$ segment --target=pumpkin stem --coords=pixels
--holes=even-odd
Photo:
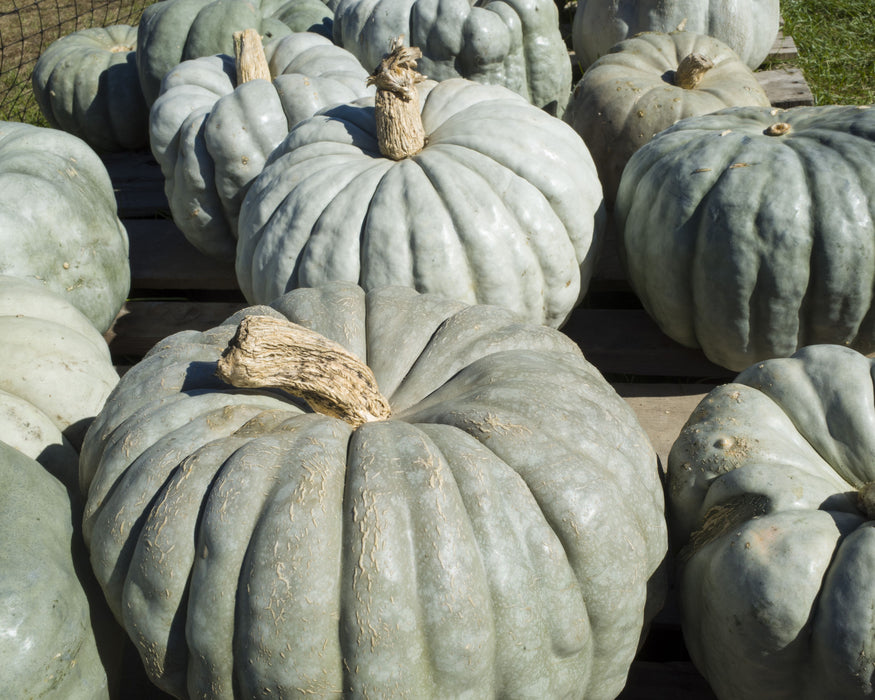
[[[421,119],[418,91],[415,86],[426,78],[416,71],[416,61],[423,55],[418,47],[404,47],[400,36],[393,40],[389,53],[385,55],[373,73],[367,80],[368,85],[376,85],[377,89],[375,104],[376,128],[380,152],[389,159],[398,160],[420,153],[425,144],[425,134]]]
[[[691,53],[684,57],[679,64],[674,77],[674,84],[679,87],[686,89],[695,89],[707,71],[714,67],[713,61],[705,55],[697,53]]]
[[[789,123],[783,122],[779,122],[771,125],[764,130],[764,134],[768,136],[779,136],[784,135],[790,132],[792,127]]]
[[[235,48],[235,57],[237,77],[237,85],[256,79],[272,80],[260,35],[256,29],[248,29],[234,32],[233,36]]]
[[[315,412],[341,419],[356,427],[366,422],[387,419],[391,411],[388,401],[380,392],[371,369],[358,358],[334,341],[292,322],[271,317],[253,315],[243,319],[218,362],[216,376],[233,386],[243,388],[275,388],[305,400]]]
[[[868,519],[875,520],[875,481],[866,484],[858,490],[858,506],[865,514]]]

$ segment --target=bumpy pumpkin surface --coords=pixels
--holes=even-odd
[[[253,28],[261,34],[265,42],[298,31],[306,31],[314,25],[314,16],[308,11],[299,16],[292,10],[299,0],[176,0],[163,0],[146,6],[138,26],[137,47],[137,61],[141,87],[147,104],[151,107],[160,93],[161,82],[167,72],[183,61],[217,54],[234,55],[233,32]],[[314,3],[305,0],[307,7],[312,9]],[[325,6],[326,17],[330,17],[331,11]]]
[[[531,103],[561,117],[570,95],[572,74],[567,48],[559,30],[558,11],[554,0],[487,0],[475,3],[470,0],[447,0],[437,3],[426,0],[338,0],[332,4],[334,11],[333,33],[334,41],[356,55],[365,67],[371,70],[377,65],[396,37],[403,35],[407,43],[423,50],[419,70],[429,78],[438,81],[461,76],[479,82],[502,85],[527,98]]]
[[[269,153],[278,145],[296,123],[330,105],[349,102],[373,93],[373,88],[366,85],[368,74],[352,55],[323,36],[309,32],[298,32],[267,43],[263,51],[271,79],[239,80],[235,56],[219,55],[183,61],[166,75],[150,116],[151,149],[164,174],[165,190],[175,223],[194,246],[213,258],[234,261],[238,211],[249,184],[262,169]]]
[[[712,37],[685,31],[669,32],[644,32],[617,44],[590,66],[577,84],[563,118],[582,136],[596,164],[608,204],[612,204],[626,163],[634,152],[658,133],[681,119],[741,105],[770,106],[769,99],[753,72],[728,45]]]
[[[767,56],[773,45],[779,29],[780,19],[780,0],[578,0],[572,27],[572,44],[576,55],[585,69],[619,42],[644,31],[670,32],[681,27],[687,31],[714,37],[731,47],[750,68],[756,69]]]
[[[836,344],[805,347],[791,357],[769,360],[746,369],[731,383],[714,389],[694,411],[670,452],[668,468],[668,496],[673,536],[680,551],[678,585],[684,635],[692,659],[720,698],[736,700],[760,699],[873,698],[875,646],[875,587],[872,580],[875,556],[875,360]]]
[[[67,301],[33,281],[0,275],[0,345],[4,359],[3,367],[0,371],[0,433],[6,443],[42,464],[68,487],[75,489],[78,482],[78,449],[85,431],[118,380],[106,342],[86,318]]]
[[[247,308],[211,331],[179,333],[164,340],[124,376],[86,436],[80,467],[89,494],[84,523],[93,565],[111,605],[138,647],[152,680],[175,696],[223,698],[314,693],[350,697],[615,697],[622,688],[643,628],[660,603],[666,536],[655,454],[633,413],[565,335],[545,327],[525,323],[505,308],[461,304],[401,287],[365,292],[353,285],[339,283],[315,289],[297,289],[268,306]],[[310,410],[304,402],[270,388],[238,389],[216,376],[219,362],[244,320],[266,316],[285,328],[288,319],[315,332],[368,363],[355,377],[372,372],[390,415],[358,425]],[[348,374],[319,372],[314,372],[330,393]],[[296,373],[285,359],[273,367]]]
[[[42,113],[50,125],[78,136],[98,152],[107,152],[139,149],[147,145],[149,110],[141,91],[136,61],[137,28],[126,24],[82,29],[62,37],[49,45],[36,62],[32,76],[34,95]]]
[[[605,222],[603,195],[591,155],[575,130],[505,88],[458,78],[418,84],[425,145],[419,153],[395,161],[380,154],[373,106],[366,104],[340,106],[299,123],[272,153],[265,168],[250,187],[240,211],[236,266],[239,285],[250,303],[266,303],[292,288],[339,280],[362,284],[367,289],[396,283],[474,303],[502,304],[538,323],[561,326],[587,289]]]
[[[118,217],[113,185],[103,163],[92,148],[79,138],[60,130],[15,122],[0,122],[0,274],[34,279],[68,300],[85,315],[101,333],[107,330],[124,302],[130,287],[129,246],[127,232]]]
[[[823,105],[775,111],[767,108],[734,108],[683,120],[655,137],[632,156],[623,173],[615,206],[615,218],[631,285],[665,333],[684,345],[701,348],[713,362],[736,371],[764,358],[788,356],[804,345],[831,343],[847,345],[866,353],[875,349],[875,223],[875,109]]]
[[[0,559],[3,563],[0,579],[0,683],[9,697],[66,700],[92,700],[111,697],[110,680],[99,655],[88,599],[77,574],[71,548],[75,548],[71,506],[67,490],[36,461],[0,441],[0,476],[4,485],[0,492]]]

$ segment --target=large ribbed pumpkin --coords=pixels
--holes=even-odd
[[[770,106],[770,100],[753,72],[728,45],[712,37],[687,31],[644,32],[618,43],[589,67],[577,84],[563,118],[581,135],[593,156],[609,205],[613,202],[623,169],[633,153],[656,134],[684,118],[742,105]]]
[[[719,698],[727,700],[823,699],[855,700],[875,697],[875,583],[875,360],[837,344],[805,347],[791,357],[769,360],[743,370],[733,382],[712,390],[693,413],[670,452],[667,489],[672,527],[680,567],[677,583],[684,636],[690,655]]]
[[[72,506],[67,490],[34,459],[0,441],[0,539],[0,682],[8,698],[55,698],[66,700],[103,700],[113,697],[119,668],[107,668],[101,658],[90,605],[80,574],[87,573],[87,564],[74,531],[73,520],[80,515]]]
[[[138,26],[137,47],[137,62],[142,91],[148,105],[152,105],[160,93],[161,82],[167,72],[183,61],[217,54],[234,55],[233,32],[254,28],[267,41],[298,31],[307,31],[322,19],[319,15],[330,18],[331,12],[326,5],[321,7],[311,0],[163,0],[147,5],[143,12]],[[302,14],[293,11],[300,4],[304,6]]]
[[[427,0],[335,0],[329,3],[334,9],[333,40],[354,54],[369,71],[375,67],[396,37],[404,36],[406,42],[422,51],[421,70],[428,78],[439,81],[456,77],[505,86],[552,114],[561,116],[570,95],[572,74],[567,47],[561,35],[556,0],[444,0],[438,3]]]
[[[339,280],[361,284],[365,289],[397,284],[474,303],[502,304],[538,323],[561,326],[587,289],[605,222],[602,190],[590,152],[573,129],[504,87],[483,84],[459,78],[416,83],[416,73],[396,65],[387,71],[384,64],[374,75],[394,80],[404,71],[410,92],[378,86],[376,103],[341,106],[300,122],[272,153],[262,173],[252,182],[240,211],[236,267],[239,286],[250,303],[266,303],[288,290]],[[390,65],[411,48],[398,47],[386,60]],[[394,141],[385,135],[405,137]]]
[[[765,358],[787,356],[803,345],[830,343],[847,345],[866,353],[875,350],[875,175],[875,110],[866,107],[822,106],[782,110],[742,106],[684,120],[657,135],[631,157],[623,173],[614,212],[630,282],[646,308],[666,334],[685,345],[700,347],[713,362],[736,371]]]
[[[319,696],[436,698],[472,697],[613,698],[619,693],[647,622],[660,604],[666,539],[663,498],[654,451],[631,410],[565,335],[528,323],[501,307],[471,306],[399,287],[370,291],[339,283],[290,292],[269,306],[247,308],[208,332],[181,332],[160,342],[124,376],[89,431],[82,451],[81,476],[89,494],[84,522],[92,563],[110,603],[138,648],[152,681],[179,697]]]
[[[107,27],[90,27],[67,34],[50,44],[37,60],[32,75],[33,92],[41,112],[50,125],[78,136],[98,152],[133,150],[147,146],[149,109],[141,92],[136,60],[137,27],[126,25],[112,25]]]
[[[129,243],[127,233],[118,215],[114,189],[104,164],[95,151],[79,138],[63,131],[15,122],[0,122],[0,274],[35,279],[52,291],[64,297],[85,315],[101,333],[109,328],[125,300],[130,288]]]
[[[262,50],[256,32],[240,32],[234,56],[218,55],[188,60],[170,70],[162,82],[161,91],[150,112],[151,149],[163,172],[166,194],[175,223],[191,243],[208,256],[233,262],[236,249],[237,219],[241,202],[250,183],[260,173],[269,154],[298,122],[325,107],[373,94],[373,88],[367,86],[368,73],[352,55],[319,34],[299,31],[268,43]]]
[[[714,37],[731,47],[751,69],[757,68],[767,56],[775,41],[780,25],[780,0],[577,0],[572,29],[572,42],[576,57],[585,69],[618,42],[644,31],[669,32],[679,28]]]

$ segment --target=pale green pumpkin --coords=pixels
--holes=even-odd
[[[217,54],[234,55],[233,32],[253,28],[261,34],[265,42],[298,31],[306,31],[332,16],[327,6],[320,7],[309,0],[195,0],[163,0],[146,6],[138,26],[137,49],[137,61],[142,91],[150,108],[158,96],[162,80],[167,72],[183,61]],[[294,9],[301,3],[307,8],[298,14]]]
[[[262,56],[269,79],[242,80],[235,56],[217,55],[184,61],[167,73],[150,115],[151,149],[164,175],[164,188],[175,223],[192,245],[211,257],[228,261],[235,260],[239,207],[251,181],[260,173],[268,156],[296,123],[330,105],[349,102],[375,92],[366,82],[368,74],[354,56],[317,33],[297,32],[266,43]]]
[[[50,125],[78,136],[98,152],[108,152],[140,149],[148,144],[148,108],[141,92],[136,61],[137,26],[113,25],[106,27],[92,27],[72,32],[51,43],[37,60],[32,75],[33,92],[41,112]]]
[[[94,700],[113,697],[111,677],[100,658],[88,599],[77,572],[77,566],[87,565],[87,560],[75,562],[73,553],[77,548],[73,525],[73,511],[67,490],[36,461],[0,441],[0,476],[4,484],[0,492],[0,560],[3,564],[0,579],[0,683],[9,697],[54,700]]]
[[[429,78],[438,81],[456,77],[507,87],[552,114],[561,116],[569,97],[571,88],[571,68],[566,45],[560,32],[557,7],[554,0],[446,0],[436,3],[425,0],[337,0],[329,4],[334,11],[333,40],[354,54],[368,70],[373,70],[398,36],[403,36],[406,43],[421,49],[420,71]]]
[[[780,0],[578,0],[572,27],[572,43],[577,59],[585,69],[618,42],[645,31],[670,32],[679,28],[696,33],[711,36],[729,45],[752,70],[760,66],[773,46],[780,24]]]
[[[505,87],[458,78],[416,83],[414,100],[397,102],[410,106],[406,119],[387,116],[383,123],[401,125],[394,133],[421,137],[408,155],[382,155],[387,143],[376,126],[380,118],[371,101],[329,109],[299,123],[273,152],[261,174],[251,184],[240,210],[236,267],[239,286],[250,303],[266,303],[288,290],[338,280],[356,283],[368,289],[389,285],[403,285],[472,303],[502,304],[534,322],[561,327],[587,290],[605,225],[603,193],[590,152],[572,128]],[[379,105],[388,91],[379,88],[375,102]]]
[[[687,31],[644,32],[618,43],[589,67],[575,87],[564,118],[583,138],[595,161],[608,203],[613,203],[623,170],[631,155],[654,136],[681,119],[741,105],[770,106],[769,99],[753,72],[728,45],[712,37]]]
[[[95,151],[79,138],[63,131],[15,122],[0,122],[0,274],[32,279],[65,298],[85,315],[101,334],[109,328],[124,302],[130,288],[129,243],[127,233],[118,216],[114,189],[104,164]]]
[[[662,493],[654,451],[633,412],[564,334],[528,323],[501,307],[471,306],[399,287],[364,292],[354,285],[340,283],[290,292],[270,305],[244,309],[217,328],[168,336],[126,374],[85,437],[80,472],[88,492],[84,527],[96,574],[156,684],[178,697],[244,698],[267,692],[279,697],[298,693],[353,697],[539,697],[614,698],[621,691],[644,629],[661,603],[666,536]],[[358,378],[374,378],[347,394],[373,397],[380,410],[363,424],[315,412],[303,401],[273,387],[237,388],[216,375],[252,320],[284,329],[297,322],[360,359],[355,371],[340,370],[321,352],[299,367],[321,384],[307,395],[314,405]],[[292,357],[281,353],[271,368],[296,373]]]
[[[669,454],[667,491],[671,525],[679,567],[677,586],[685,641],[693,661],[720,699],[733,700],[863,699],[875,696],[873,664],[875,641],[873,569],[875,565],[875,360],[837,344],[805,347],[791,357],[769,360],[744,369],[733,382],[712,390],[691,415]]]
[[[788,356],[804,345],[827,343],[847,345],[866,353],[875,350],[875,169],[875,111],[867,107],[821,106],[787,109],[740,107],[685,119],[654,137],[631,157],[622,175],[614,212],[629,281],[646,309],[668,336],[689,347],[700,347],[711,361],[736,371],[764,358]]]

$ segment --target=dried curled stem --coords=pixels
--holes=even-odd
[[[256,29],[247,29],[234,32],[233,36],[235,48],[235,56],[237,80],[237,85],[256,79],[272,80],[261,37]]]
[[[679,64],[674,77],[674,84],[679,87],[686,89],[693,89],[697,87],[699,83],[707,72],[714,67],[713,61],[708,57],[702,54],[696,53],[691,53],[684,57]]]
[[[370,368],[357,357],[338,344],[315,332],[286,320],[264,316],[248,316],[241,321],[234,336],[218,361],[217,374],[223,381],[241,388],[275,388],[306,401],[315,412],[341,419],[356,427],[366,422],[387,419],[391,412],[389,403],[379,391],[376,380]]]
[[[389,53],[384,56],[372,75],[368,77],[367,84],[377,86],[375,105],[376,125],[379,149],[383,155],[394,160],[400,160],[420,152],[425,144],[425,134],[421,119],[417,85],[426,78],[416,71],[416,61],[423,55],[417,47],[404,47],[400,36],[393,40]]]

